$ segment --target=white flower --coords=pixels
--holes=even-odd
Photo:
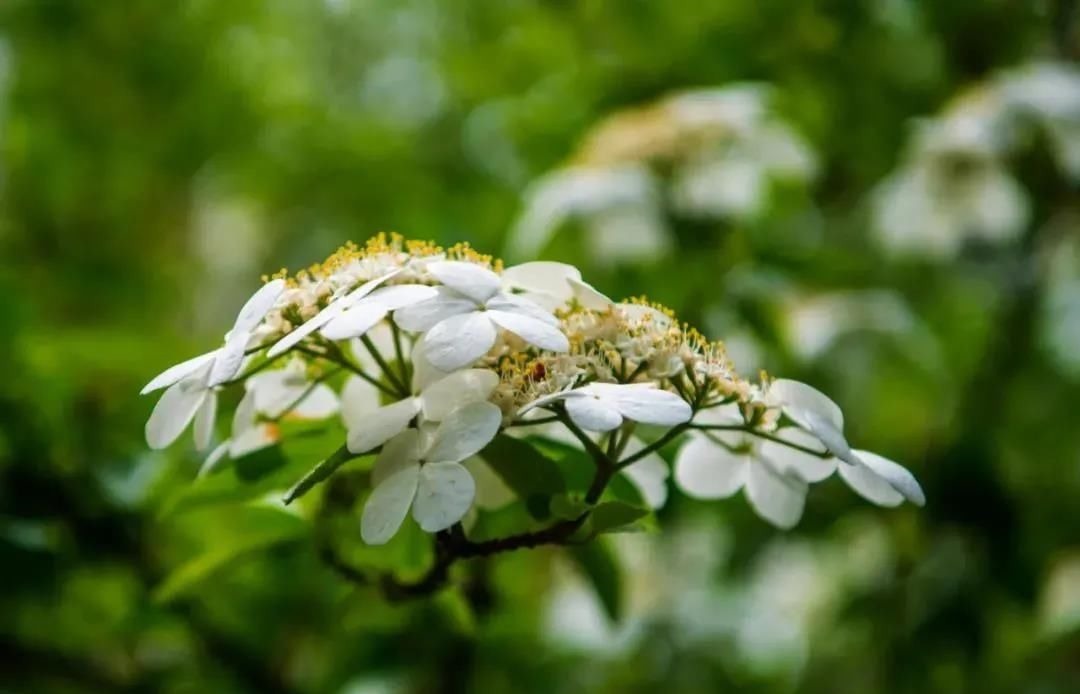
[[[646,166],[636,163],[624,163],[616,165],[573,166],[550,173],[530,186],[526,193],[525,210],[509,234],[508,254],[514,257],[531,257],[539,254],[562,225],[571,219],[580,219],[584,224],[592,256],[611,261],[653,259],[665,254],[671,246],[670,234],[662,217],[661,194],[655,178]]]
[[[267,353],[268,357],[272,358],[285,352],[297,344],[304,338],[319,330],[357,304],[365,297],[370,294],[384,282],[401,272],[401,269],[397,269],[364,283],[346,294],[334,297],[329,304],[313,317],[301,325],[296,327],[270,348]]]
[[[416,284],[402,284],[378,288],[330,320],[321,330],[321,334],[330,340],[339,340],[355,338],[365,334],[380,322],[392,311],[416,304],[436,297],[438,293],[434,287]]]
[[[735,84],[722,88],[684,92],[669,99],[665,105],[681,128],[711,136],[713,143],[695,150],[674,172],[671,195],[674,207],[683,214],[708,218],[733,216],[746,217],[758,214],[766,201],[772,179],[790,179],[803,182],[810,180],[816,174],[817,164],[813,152],[797,134],[769,113],[769,88],[759,84]]]
[[[201,450],[207,447],[212,436],[217,404],[215,387],[234,377],[240,369],[253,332],[263,318],[273,307],[285,287],[285,280],[274,280],[264,285],[244,304],[231,330],[226,334],[224,346],[171,367],[152,379],[140,392],[145,394],[164,387],[168,387],[151,414],[145,429],[146,440],[152,449],[162,449],[174,442],[194,418],[196,447]]]
[[[461,462],[483,449],[497,434],[502,418],[500,409],[487,402],[474,402],[450,412],[426,442],[418,429],[406,429],[387,442],[378,456],[372,472],[373,492],[366,502],[361,519],[361,536],[367,544],[384,544],[395,534],[411,508],[413,517],[426,532],[436,532],[449,527],[461,519],[470,508],[475,494],[475,482]]]
[[[689,496],[700,499],[728,498],[743,489],[749,502],[759,516],[780,528],[792,528],[801,517],[809,484],[827,478],[836,467],[836,460],[797,450],[781,443],[762,439],[741,431],[712,430],[691,432],[676,457],[674,469],[675,483]],[[715,425],[738,425],[744,422],[737,405],[725,405],[700,412],[695,418],[695,423]],[[811,434],[794,427],[786,427],[775,432],[775,436],[800,446],[825,453],[824,448]]]
[[[539,398],[521,408],[518,413],[519,417],[532,409],[561,400],[565,401],[567,412],[573,422],[585,430],[597,432],[610,431],[619,427],[625,419],[648,424],[674,426],[690,420],[693,414],[690,405],[677,395],[657,388],[651,383],[617,384],[604,383],[593,383],[583,387],[559,392]]]
[[[495,345],[499,327],[509,331],[535,347],[563,353],[569,349],[569,342],[558,326],[558,321],[553,315],[531,301],[505,292],[498,274],[476,264],[457,261],[443,261],[429,264],[428,269],[443,285],[435,298],[395,311],[393,320],[405,330],[425,333],[421,343],[431,364],[444,371],[452,371],[472,363],[489,351]]]
[[[501,276],[505,289],[522,291],[524,297],[549,310],[554,310],[567,305],[571,300],[575,300],[586,309],[602,311],[614,303],[609,298],[584,281],[579,269],[569,264],[550,261],[533,261],[506,268]]]
[[[253,394],[256,411],[270,418],[281,418],[287,415],[303,419],[322,419],[337,413],[339,406],[338,398],[334,390],[324,383],[312,381],[308,376],[304,362],[299,360],[293,360],[283,369],[263,371],[252,376],[245,383],[245,390]]]
[[[921,123],[906,162],[877,187],[873,196],[874,230],[884,248],[896,254],[921,255],[942,259],[957,255],[966,239],[976,239],[995,244],[1008,243],[1021,234],[1031,215],[1026,192],[1009,173],[1002,159],[1009,139],[1004,103],[994,91],[980,90],[966,95],[940,117]]]
[[[1001,79],[1001,91],[1006,102],[1020,113],[1041,123],[1045,130],[1061,167],[1074,181],[1080,181],[1080,70],[1073,64],[1044,62],[1031,64],[1006,73]]]
[[[338,412],[340,405],[337,394],[326,384],[313,382],[307,377],[305,364],[299,360],[290,362],[284,369],[260,372],[245,381],[245,392],[233,416],[231,437],[214,449],[204,462],[199,472],[200,477],[208,473],[227,455],[234,460],[277,443],[281,440],[281,433],[276,421],[281,419],[312,420],[326,419]],[[263,416],[275,421],[264,421]]]
[[[372,410],[351,407],[345,410],[345,421],[348,431],[347,445],[350,451],[356,454],[363,454],[381,445],[407,428],[409,424],[417,415],[421,415],[425,421],[436,422],[443,420],[455,409],[469,403],[486,401],[499,383],[499,377],[494,371],[483,369],[467,369],[452,373],[427,385],[418,396],[409,397],[392,404]]]
[[[767,399],[771,404],[781,408],[783,414],[815,436],[834,455],[843,462],[837,468],[840,475],[853,490],[871,502],[885,506],[896,506],[906,500],[920,506],[925,505],[925,496],[918,482],[910,472],[896,463],[868,451],[851,449],[843,434],[843,416],[839,407],[820,391],[800,382],[779,378],[768,387]]]

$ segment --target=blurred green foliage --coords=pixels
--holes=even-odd
[[[934,114],[958,89],[995,71],[1040,56],[1078,59],[1076,3],[997,0],[906,1],[516,2],[243,0],[8,0],[0,6],[0,356],[7,369],[0,396],[0,692],[193,691],[235,692],[536,691],[1074,692],[1080,690],[1080,578],[1054,578],[1080,554],[1080,383],[1040,348],[1038,256],[1047,220],[1079,212],[1075,187],[1060,179],[1036,142],[1015,166],[1034,204],[1036,221],[1020,247],[977,252],[943,265],[885,260],[866,238],[865,197],[902,157],[912,118]],[[751,223],[678,224],[675,253],[653,263],[617,267],[584,255],[573,228],[562,231],[546,256],[573,262],[611,296],[647,293],[723,339],[729,330],[754,336],[767,368],[820,385],[846,407],[853,439],[904,462],[922,479],[930,503],[925,510],[870,509],[832,482],[813,492],[803,524],[785,536],[752,516],[741,499],[708,505],[675,498],[660,514],[661,534],[617,541],[577,555],[548,549],[474,561],[462,570],[462,586],[428,601],[399,605],[344,581],[320,562],[318,549],[330,536],[352,559],[365,559],[354,508],[333,506],[367,475],[362,464],[333,479],[318,529],[274,508],[240,504],[227,473],[191,484],[198,464],[188,443],[162,455],[146,450],[141,427],[153,403],[135,393],[159,369],[212,343],[263,271],[315,262],[341,243],[384,229],[499,252],[528,182],[563,161],[587,127],[611,112],[682,88],[720,85],[737,79],[773,83],[782,113],[819,153],[824,171],[809,193],[779,191],[767,214]],[[814,361],[797,360],[781,336],[778,293],[883,287],[899,293],[918,320],[922,336],[854,333]],[[554,627],[550,603],[575,575],[590,575],[619,624],[590,641],[582,621]],[[319,444],[258,469],[249,497],[283,487],[318,459]],[[786,604],[825,583],[832,588],[809,616],[783,611],[769,633],[760,601]],[[418,532],[396,544],[398,556],[367,557],[420,573],[431,550]],[[773,637],[806,627],[791,650],[752,648],[758,626]],[[775,555],[788,582],[761,583]]]

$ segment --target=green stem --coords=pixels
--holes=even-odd
[[[312,357],[328,361],[341,367],[360,377],[384,393],[395,398],[400,397],[397,393],[382,383],[342,356],[335,357],[327,353],[318,351],[307,347],[297,346],[292,349],[308,355]]]
[[[620,470],[624,469],[635,462],[658,450],[671,441],[688,428],[690,427],[690,423],[682,423],[670,429],[659,439],[626,458],[619,461],[615,465],[616,470]]]
[[[784,439],[780,437],[758,430],[746,425],[691,425],[692,428],[704,431],[734,431],[746,433],[771,442],[777,443],[801,452],[823,459],[827,459],[834,456],[827,451],[818,451]]]
[[[397,389],[397,395],[402,398],[408,397],[412,394],[409,388],[399,380],[399,376],[392,370],[372,341],[367,335],[363,335],[360,340],[382,371],[393,387]]]

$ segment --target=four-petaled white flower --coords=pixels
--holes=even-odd
[[[794,526],[801,517],[809,484],[827,478],[836,468],[836,458],[824,457],[826,450],[813,435],[796,427],[785,427],[772,434],[780,439],[817,453],[804,452],[779,442],[760,438],[746,432],[734,430],[700,430],[691,432],[675,458],[674,475],[677,486],[689,496],[700,499],[718,499],[732,496],[742,489],[757,514],[778,527],[786,529]],[[737,405],[726,405],[701,411],[695,417],[695,423],[700,425],[739,426],[744,422]]]
[[[410,428],[399,433],[384,445],[375,463],[372,473],[373,490],[364,507],[361,522],[361,536],[367,544],[384,544],[394,536],[411,508],[414,519],[426,532],[438,532],[461,520],[470,508],[475,495],[475,482],[461,462],[483,449],[498,433],[502,417],[500,409],[488,402],[474,402],[458,408],[449,413],[430,437],[418,429]]]
[[[411,421],[420,414],[425,422],[437,422],[443,420],[455,409],[463,405],[487,400],[499,383],[499,377],[494,371],[483,369],[465,369],[448,375],[424,386],[419,395],[406,398],[392,404],[372,410],[352,407],[345,411],[345,422],[348,430],[347,445],[352,453],[363,454],[381,445],[407,428]]]
[[[657,388],[651,383],[616,384],[608,383],[592,383],[582,387],[561,391],[537,399],[521,408],[518,412],[519,416],[537,407],[541,407],[560,400],[565,401],[566,412],[576,425],[588,431],[603,432],[616,429],[627,419],[636,422],[666,426],[674,426],[689,421],[693,413],[689,404],[676,394]]]
[[[837,468],[838,473],[853,490],[871,502],[884,506],[896,506],[906,500],[920,506],[925,505],[925,496],[917,480],[907,469],[892,461],[871,452],[851,449],[843,434],[843,416],[839,407],[824,394],[808,385],[793,380],[779,379],[770,384],[767,396],[769,402],[780,409],[791,420],[815,436],[828,450],[841,461]]]
[[[231,330],[226,334],[224,346],[170,367],[150,381],[142,390],[141,395],[168,387],[156,405],[145,427],[146,440],[152,449],[162,449],[174,442],[194,419],[196,447],[201,451],[208,446],[212,436],[217,404],[215,388],[236,376],[240,369],[253,332],[265,315],[270,311],[285,288],[285,281],[280,279],[266,283],[242,307]]]
[[[457,261],[441,261],[428,264],[427,270],[444,285],[437,287],[437,297],[394,311],[394,320],[403,329],[424,334],[421,343],[430,362],[442,371],[452,371],[471,364],[490,350],[496,342],[499,328],[509,331],[535,347],[558,352],[568,351],[569,343],[553,314],[527,299],[504,292],[500,277],[490,270],[475,264]]]
[[[275,444],[281,440],[281,432],[276,420],[318,420],[327,418],[337,413],[340,407],[339,397],[329,385],[309,379],[303,361],[293,360],[282,369],[257,373],[244,381],[245,394],[241,399],[234,414],[230,438],[215,448],[205,460],[199,472],[200,477],[211,472],[226,455],[233,459],[239,458]]]

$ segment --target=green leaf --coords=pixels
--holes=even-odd
[[[252,553],[280,543],[295,540],[307,533],[307,524],[294,514],[272,506],[254,505],[238,507],[231,511],[222,525],[227,528],[223,532],[210,534],[214,543],[172,571],[154,592],[153,599],[159,602],[167,602],[193,590],[212,576],[232,563]]]
[[[182,487],[162,502],[160,516],[165,516],[208,506],[246,502],[263,497],[270,493],[287,489],[296,484],[297,480],[310,471],[312,465],[334,453],[344,439],[346,433],[338,420],[325,420],[318,422],[295,422],[285,421],[280,424],[282,439],[280,444],[262,449],[223,464],[217,470]]]
[[[594,533],[624,532],[643,529],[634,525],[640,520],[649,515],[650,511],[647,509],[617,501],[607,501],[597,505],[589,516],[589,523]]]
[[[305,475],[291,488],[287,491],[283,498],[283,503],[288,504],[305,494],[316,485],[329,477],[339,468],[347,462],[357,457],[348,450],[347,446],[343,444],[333,454],[321,461]]]
[[[582,514],[589,510],[590,506],[579,493],[569,493],[567,494],[560,494],[552,497],[549,506],[551,514],[558,518],[566,520],[571,520],[579,518]]]
[[[557,494],[564,492],[566,488],[560,467],[527,442],[504,435],[498,435],[479,455],[515,494],[525,501],[531,515],[536,518],[545,518],[548,514],[548,499]]]
[[[569,549],[571,555],[596,592],[608,616],[612,621],[617,622],[621,619],[623,607],[623,593],[620,567],[610,547],[602,542],[596,541]]]

